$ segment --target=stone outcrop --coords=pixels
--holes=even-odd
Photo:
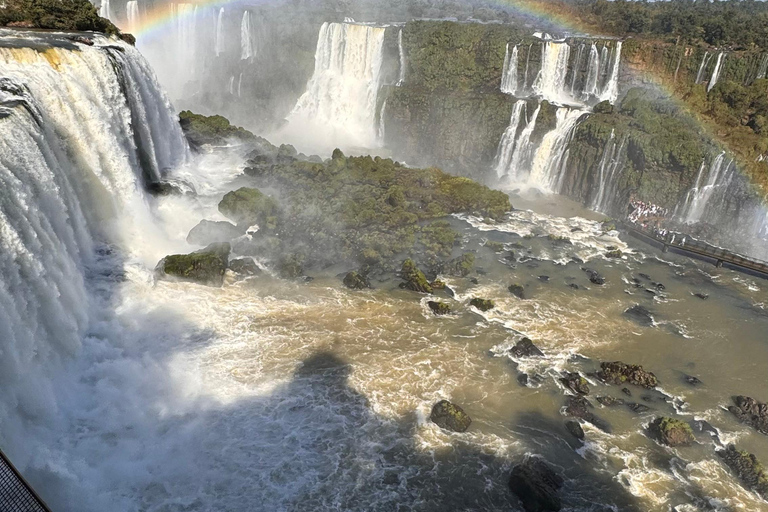
[[[614,362],[605,362],[601,363],[601,369],[597,375],[600,379],[608,383],[618,385],[623,385],[630,384],[649,389],[655,388],[658,384],[658,380],[654,374],[645,370],[640,365],[629,365],[619,361]]]
[[[768,404],[757,401],[751,397],[741,396],[735,396],[733,399],[734,405],[729,406],[728,410],[742,422],[753,427],[759,432],[768,435]]]
[[[559,490],[564,485],[564,479],[547,463],[542,458],[528,456],[523,462],[513,467],[510,477],[509,484],[510,489],[520,500],[526,512],[558,512],[562,506]]]
[[[665,417],[659,417],[650,423],[648,429],[651,436],[662,444],[673,447],[682,446],[687,446],[695,442],[695,437],[692,429],[688,423],[676,419]]]
[[[228,243],[210,244],[205,249],[184,255],[173,255],[167,256],[160,261],[156,268],[156,275],[161,279],[165,279],[190,281],[213,286],[221,286],[228,266],[228,259],[231,248]]]
[[[430,416],[430,420],[442,428],[456,432],[465,432],[469,427],[472,421],[470,417],[466,414],[462,408],[446,400],[441,400],[433,406]]]

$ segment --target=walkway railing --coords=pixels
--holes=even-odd
[[[4,454],[0,450],[0,511],[5,512],[52,512],[27,482],[16,469]]]

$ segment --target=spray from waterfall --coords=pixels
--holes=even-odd
[[[714,194],[717,190],[726,188],[733,174],[728,171],[734,167],[733,159],[726,159],[726,153],[722,152],[714,158],[708,169],[706,182],[704,177],[707,167],[703,161],[699,170],[694,187],[688,191],[683,203],[676,211],[677,218],[682,222],[689,224],[693,224],[701,221]]]
[[[140,17],[138,0],[129,0],[126,5],[126,9],[128,25],[128,29],[131,33],[136,30],[140,23]]]

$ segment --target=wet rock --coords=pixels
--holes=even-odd
[[[229,243],[210,244],[205,249],[184,255],[169,255],[162,259],[158,264],[155,270],[158,279],[164,279],[190,281],[212,286],[222,286],[231,248]]]
[[[538,279],[543,282],[549,282],[550,278],[550,276],[542,275],[537,277],[539,278]]]
[[[684,381],[688,384],[695,387],[702,385],[702,381],[698,378],[694,376],[688,375],[684,375]]]
[[[523,286],[515,283],[516,284],[511,284],[508,288],[509,292],[521,299],[525,299],[525,291]]]
[[[245,276],[254,276],[260,274],[261,270],[252,258],[248,257],[232,259],[229,263],[229,268],[238,275]]]
[[[622,399],[609,396],[599,396],[595,399],[602,405],[608,407],[612,407],[621,406],[625,405],[625,401]]]
[[[285,255],[278,264],[277,267],[278,274],[285,279],[296,279],[302,276],[304,272],[303,263],[303,258],[298,255]]]
[[[651,408],[643,404],[636,403],[632,402],[630,402],[626,404],[629,409],[634,412],[640,414],[651,410]]]
[[[510,489],[520,500],[526,512],[558,512],[562,506],[559,491],[565,481],[545,461],[537,457],[527,456],[523,462],[513,467],[509,482]]]
[[[658,384],[657,378],[653,373],[646,371],[640,365],[629,365],[617,360],[616,362],[605,362],[601,363],[601,369],[598,373],[598,377],[602,380],[608,383],[618,385],[630,384],[650,389],[655,388]]]
[[[614,259],[620,259],[624,256],[622,251],[618,249],[614,249],[609,251],[605,253],[605,257],[607,258]]]
[[[504,249],[504,244],[499,242],[491,241],[489,240],[484,243],[484,246],[496,253],[502,252]]]
[[[559,380],[564,386],[572,391],[577,394],[585,395],[589,395],[590,389],[587,380],[578,373],[568,373]]]
[[[431,284],[433,290],[445,290],[447,286],[445,282],[440,280],[434,280]]]
[[[505,254],[505,259],[509,261],[514,262],[517,260],[515,253],[513,251],[509,251],[509,252],[506,256]]]
[[[584,260],[576,256],[572,256],[571,259],[572,262],[579,264],[583,264],[584,262]]]
[[[650,281],[652,281],[652,279],[648,274],[642,273],[637,274],[644,279]]]
[[[632,395],[631,391],[627,388],[625,387],[624,389],[623,387],[621,391],[626,395],[631,397]]]
[[[249,227],[256,224],[267,227],[273,227],[276,220],[275,216],[278,208],[277,203],[274,199],[266,195],[254,188],[242,187],[240,189],[227,193],[220,202],[218,206],[219,211],[226,217],[233,221],[239,226]]]
[[[761,464],[754,455],[745,451],[740,451],[736,449],[734,445],[729,445],[726,449],[716,451],[717,455],[721,457],[726,465],[736,474],[746,487],[755,491],[764,499],[768,499],[768,475]]]
[[[348,288],[355,290],[360,290],[370,288],[370,282],[366,276],[357,271],[351,271],[345,275],[343,280],[343,284]]]
[[[658,417],[649,424],[648,429],[650,436],[662,444],[673,447],[682,446],[688,446],[696,441],[693,431],[687,422],[667,417]]]
[[[768,404],[759,402],[750,397],[744,396],[735,396],[733,399],[735,405],[729,406],[728,410],[738,418],[741,422],[751,426],[759,432],[768,435]]]
[[[456,432],[465,432],[472,422],[471,418],[458,406],[446,400],[442,400],[433,406],[430,416],[430,420],[442,428]]]
[[[567,397],[566,406],[564,411],[567,416],[581,419],[589,423],[606,432],[610,432],[610,426],[603,420],[598,417],[592,412],[593,406],[585,396],[581,395],[576,395]]]
[[[565,426],[569,433],[578,439],[583,441],[585,437],[585,434],[581,425],[578,421],[573,420],[565,421]]]
[[[544,353],[537,347],[533,343],[529,338],[525,337],[518,341],[516,345],[510,349],[510,353],[515,357],[543,357]]]
[[[478,279],[473,277],[469,279],[470,283],[475,284],[473,285],[478,285],[479,283]]]
[[[525,373],[521,373],[517,378],[518,383],[523,386],[527,387],[529,383],[529,375]]]
[[[459,277],[464,277],[468,276],[474,266],[475,260],[475,254],[467,253],[458,258],[452,260],[444,264],[442,270],[442,274]]]
[[[208,245],[214,243],[219,243],[228,242],[244,234],[245,230],[225,221],[213,221],[203,220],[193,228],[189,233],[186,239],[189,244],[196,245]]]
[[[402,263],[401,274],[401,278],[405,281],[399,287],[422,293],[432,293],[433,289],[422,271],[417,268],[412,259],[407,259]]]
[[[196,196],[196,191],[193,185],[183,180],[164,180],[157,182],[151,182],[146,185],[147,191],[151,194],[157,196]]]
[[[649,395],[642,395],[641,398],[643,401],[650,402],[654,401],[655,398],[653,396]]]
[[[476,298],[472,298],[469,303],[469,305],[476,308],[481,311],[485,312],[490,310],[494,308],[495,304],[493,300],[488,299]]]
[[[694,420],[693,425],[696,432],[707,433],[714,439],[719,443],[721,442],[719,433],[717,429],[708,422],[704,420]]]
[[[579,290],[580,288],[577,284],[573,283],[571,283],[567,285],[568,287],[573,289],[575,290]]]
[[[657,291],[665,291],[666,289],[665,285],[661,283],[652,282],[652,284]]]
[[[565,246],[572,245],[571,241],[568,237],[552,234],[548,234],[547,239],[552,242],[553,246]]]
[[[624,316],[638,324],[642,326],[648,327],[652,326],[654,322],[653,317],[650,311],[646,308],[637,304],[624,311]],[[656,292],[651,291],[652,294]]]
[[[606,279],[596,271],[592,269],[586,268],[581,269],[588,274],[589,279],[593,284],[600,285],[605,285]]]
[[[704,293],[694,293],[693,295],[698,298],[702,300],[707,300],[709,297],[709,295]]]
[[[439,316],[449,314],[451,311],[450,306],[446,303],[434,301],[429,301],[427,304],[434,314]]]

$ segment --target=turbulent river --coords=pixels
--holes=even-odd
[[[768,461],[766,440],[723,410],[732,395],[765,396],[768,283],[678,256],[663,254],[603,228],[597,215],[557,196],[511,196],[516,209],[500,224],[466,216],[450,220],[463,233],[462,252],[476,252],[476,270],[466,278],[445,278],[452,292],[440,294],[455,313],[435,318],[426,304],[429,297],[399,289],[397,279],[374,282],[372,291],[349,291],[342,286],[335,268],[309,282],[284,281],[267,271],[241,282],[229,277],[222,289],[153,280],[156,260],[174,250],[188,252],[185,236],[200,220],[221,218],[215,208],[223,193],[240,186],[244,149],[217,148],[185,162],[180,155],[169,177],[186,180],[196,188],[198,197],[144,197],[129,183],[96,199],[73,193],[67,211],[93,209],[115,199],[118,219],[106,234],[93,231],[81,263],[59,266],[62,291],[69,275],[79,293],[50,295],[44,282],[29,277],[52,268],[46,261],[25,270],[34,290],[19,300],[80,302],[81,336],[62,358],[47,358],[43,337],[31,352],[4,346],[4,386],[15,391],[2,399],[2,446],[56,511],[421,510],[516,510],[519,504],[506,485],[511,467],[528,454],[540,454],[565,473],[564,510],[761,510],[766,504],[744,489],[714,454],[714,448],[730,441]],[[610,424],[610,433],[585,424],[586,443],[577,442],[564,428],[565,391],[559,381],[562,371],[595,372],[601,360],[641,364],[660,378],[660,391],[631,390],[632,397],[592,380],[592,395],[610,395],[647,405],[645,413],[596,405],[595,414]],[[699,443],[689,448],[665,449],[647,437],[643,428],[656,416],[676,413],[690,421],[707,421],[716,433],[697,432]],[[474,421],[466,434],[447,433],[428,420],[431,405],[444,398],[461,405]],[[14,184],[22,201],[53,201],[36,186],[21,187],[24,176],[3,176],[4,191]],[[508,350],[525,335],[546,353],[543,359],[513,359]],[[18,136],[17,119],[27,119],[11,101],[0,126]],[[653,314],[650,325],[637,324],[624,311],[639,303]],[[494,299],[496,308],[484,314],[467,304],[473,296]],[[20,360],[31,360],[29,379],[6,375]],[[594,268],[608,280],[604,286],[592,285],[582,267]],[[58,230],[44,221],[31,222],[41,240]],[[520,300],[506,290],[512,282],[524,285],[526,300]],[[44,313],[7,321],[3,326],[38,322]],[[3,214],[24,209],[4,194]],[[623,251],[622,259],[604,258],[610,246]],[[504,252],[494,253],[484,242],[504,243]],[[697,388],[685,382],[687,374],[703,381]],[[13,148],[2,146],[6,166]],[[17,259],[39,257],[18,250]],[[528,387],[519,382],[523,372],[530,377]],[[2,226],[17,225],[4,216]],[[44,330],[56,333],[55,321]]]

